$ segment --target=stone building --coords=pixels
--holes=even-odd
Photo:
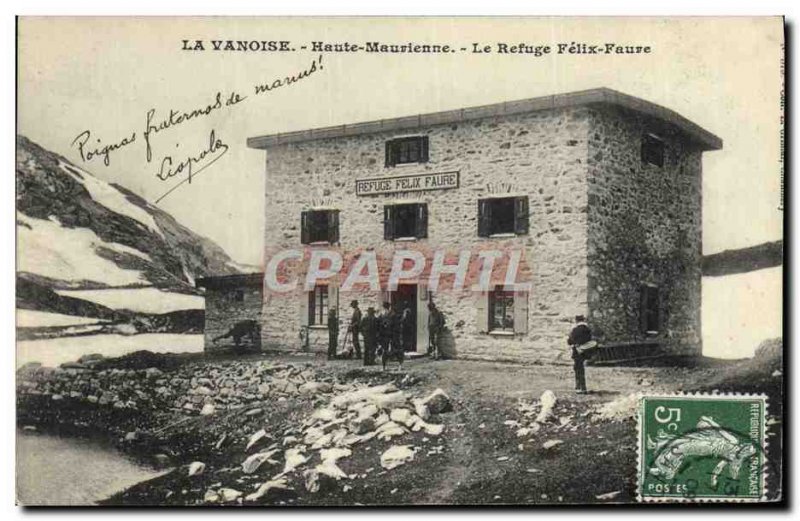
[[[584,314],[604,345],[628,347],[634,354],[656,344],[673,353],[700,353],[702,152],[722,148],[722,140],[673,111],[638,98],[604,88],[436,113],[249,138],[248,147],[266,150],[266,246],[268,250],[336,247],[347,256],[409,248],[425,252],[493,249],[524,252],[524,272],[530,285],[526,291],[510,290],[493,274],[488,291],[429,291],[424,275],[402,282],[395,291],[365,287],[349,292],[339,291],[340,279],[333,279],[306,291],[264,296],[261,335],[264,348],[298,349],[298,331],[308,329],[310,350],[325,351],[327,343],[326,316],[331,305],[340,309],[343,335],[351,299],[358,299],[362,310],[388,300],[410,306],[416,319],[417,342],[409,348],[424,352],[428,346],[427,303],[432,298],[447,318],[448,349],[457,357],[556,363],[569,361],[565,340],[575,314]],[[216,313],[212,303],[206,313]]]

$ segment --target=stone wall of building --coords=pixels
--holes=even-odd
[[[262,285],[251,285],[236,287],[213,287],[205,289],[205,301],[206,305],[205,318],[205,333],[204,343],[206,352],[216,352],[225,351],[235,348],[234,339],[229,337],[213,342],[214,339],[229,332],[238,323],[245,321],[254,321],[261,324],[262,298]],[[250,335],[244,335],[240,343],[243,349],[261,350],[260,337],[256,337],[256,343],[251,342]]]
[[[586,179],[590,109],[585,106],[463,121],[453,124],[278,145],[268,148],[266,163],[266,242],[268,250],[300,247],[300,211],[319,207],[340,209],[341,248],[346,251],[371,249],[381,253],[396,247],[428,250],[439,247],[451,249],[498,246],[524,249],[525,261],[530,268],[532,288],[528,296],[528,334],[512,336],[493,336],[477,331],[476,303],[481,294],[441,291],[433,298],[446,316],[456,356],[463,357],[569,363],[564,341],[573,315],[587,310],[587,272],[586,261],[588,210]],[[477,237],[478,198],[502,195],[529,195],[530,223],[529,234],[501,241]],[[355,179],[452,171],[460,171],[460,188],[447,190],[356,197]],[[295,349],[301,324],[299,298],[306,297],[295,295],[271,295],[264,303],[263,344],[268,348]],[[428,238],[401,244],[383,240],[383,205],[400,202],[426,202],[428,206]],[[385,142],[393,138],[421,134],[429,136],[429,162],[385,168],[384,163]],[[346,316],[351,298],[362,300],[362,309],[380,303],[380,295],[363,291],[357,295],[341,293],[338,300]],[[327,330],[311,330],[311,349],[325,350],[327,342]]]
[[[700,352],[701,338],[700,324],[702,231],[702,175],[701,152],[673,129],[655,121],[616,107],[595,107],[591,112],[588,151],[589,242],[588,246],[590,322],[606,342],[637,342],[647,339],[640,326],[640,288],[643,283],[658,286],[661,299],[661,332],[650,340],[671,346],[674,351],[687,354]],[[649,131],[663,138],[666,144],[664,165],[660,167],[642,163],[640,150],[642,134]]]

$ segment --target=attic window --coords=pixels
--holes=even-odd
[[[423,163],[428,161],[428,136],[412,136],[387,141],[385,147],[385,167],[391,167],[402,164]]]
[[[647,133],[642,136],[641,149],[641,161],[645,164],[650,164],[659,167],[663,167],[665,154],[665,144],[663,140],[654,134]]]

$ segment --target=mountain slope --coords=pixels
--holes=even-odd
[[[174,218],[123,187],[100,180],[58,155],[43,148],[22,136],[17,136],[16,179],[18,247],[18,277],[52,289],[92,289],[96,288],[153,286],[191,293],[195,277],[239,273],[236,265],[220,247],[178,223]]]
[[[733,250],[725,250],[721,252],[704,256],[702,260],[702,270],[704,276],[721,276],[748,272],[782,265],[783,257],[783,240],[761,243],[755,246]]]

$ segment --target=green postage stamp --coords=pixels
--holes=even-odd
[[[663,395],[641,397],[639,414],[639,436],[638,497],[640,501],[761,501],[765,498],[766,440],[765,433],[766,397],[761,395]]]

